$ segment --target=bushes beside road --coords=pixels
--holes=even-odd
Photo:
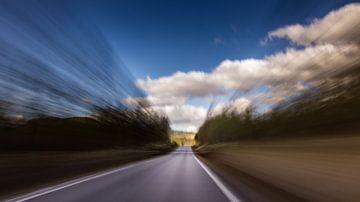
[[[239,114],[232,111],[226,110],[219,114],[214,116],[210,116],[200,128],[196,136],[197,141],[201,144],[208,143],[226,142],[257,138],[290,137],[297,137],[307,135],[317,135],[334,133],[339,134],[339,131],[358,131],[360,120],[360,65],[354,67],[330,77],[321,83],[315,85],[304,91],[299,95],[279,103],[267,113],[258,114],[254,106],[250,106],[247,110]]]

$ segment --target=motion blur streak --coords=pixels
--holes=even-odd
[[[0,140],[1,144],[0,165],[0,195],[7,194],[55,181],[63,181],[68,178],[154,156],[172,151],[175,145],[171,144],[168,136],[169,124],[167,117],[151,110],[145,99],[140,102],[129,103],[123,102],[129,97],[143,97],[144,93],[135,86],[133,77],[115,53],[103,34],[87,17],[76,12],[65,3],[49,1],[6,1],[0,1]]]
[[[64,3],[45,1],[5,1],[0,2],[0,77],[0,130],[4,131],[2,150],[73,150],[107,148],[112,148],[123,145],[145,144],[151,142],[158,142],[170,144],[168,136],[169,124],[167,118],[163,115],[150,110],[146,100],[130,103],[124,101],[129,97],[144,97],[144,93],[134,85],[134,79],[128,70],[115,53],[100,30],[83,15],[77,14]]]
[[[29,118],[41,116],[53,116],[62,117],[83,115],[88,115],[92,113],[95,107],[124,107],[121,101],[130,96],[143,96],[142,92],[134,86],[133,78],[125,66],[117,56],[99,29],[83,16],[76,15],[64,4],[57,2],[41,1],[1,1],[0,12],[0,70],[0,99],[1,107],[0,112],[14,118]]]
[[[325,0],[309,1],[268,0],[264,1],[189,1],[173,0],[139,1],[63,0],[59,1],[37,0],[0,0],[0,198],[29,201],[130,201],[213,202],[233,201],[280,202],[325,201],[360,201],[360,3],[353,0],[331,1]],[[134,78],[117,53],[133,68]]]

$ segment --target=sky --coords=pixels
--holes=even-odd
[[[51,66],[51,72],[57,72],[60,76],[49,75],[50,80],[57,81],[57,85],[64,85],[63,78],[67,79],[63,92],[69,92],[75,85],[81,89],[86,86],[84,93],[76,96],[82,101],[90,91],[95,95],[92,99],[121,99],[125,103],[146,99],[152,103],[152,108],[167,115],[174,130],[197,131],[207,116],[210,105],[213,114],[219,113],[226,107],[240,113],[250,105],[256,105],[259,113],[264,113],[277,103],[297,94],[311,86],[327,78],[325,73],[343,68],[360,58],[358,35],[360,35],[360,2],[344,0],[296,0],[208,1],[199,1],[175,0],[169,1],[125,0],[121,1],[79,0],[67,0],[55,2],[37,1],[30,2],[18,0],[15,6],[22,8],[15,14],[22,16],[21,20],[26,21],[27,17],[34,18],[40,29],[34,26],[28,29],[15,23],[11,11],[3,10],[11,14],[0,14],[0,28],[19,30],[30,40],[24,40],[23,36],[16,36],[10,31],[0,32],[0,38],[19,47],[31,57]],[[121,80],[127,79],[127,83],[132,82],[124,70],[128,68],[134,79],[133,84],[144,93],[123,93],[129,89],[122,87]],[[72,21],[76,21],[69,12],[87,22],[96,24],[97,35],[93,29],[83,29],[87,26],[76,27]],[[51,11],[44,15],[33,2],[45,3]],[[58,50],[67,50],[82,61],[81,66],[76,59],[69,62],[67,53]],[[47,53],[55,50],[53,58],[45,57],[40,58],[35,54]],[[43,42],[43,34],[48,33],[53,42],[49,43]],[[68,36],[79,44],[82,49],[69,42]],[[55,62],[60,52],[62,63]],[[65,4],[70,10],[65,10],[58,4]],[[114,69],[120,60],[120,72]],[[81,81],[70,76],[80,74]],[[18,71],[25,71],[20,62]],[[99,42],[102,36],[106,37],[106,42]],[[48,72],[45,64],[43,72]],[[80,69],[71,69],[75,65]],[[44,44],[38,44],[39,39]],[[97,82],[91,82],[94,77]],[[85,73],[82,78],[80,73]],[[85,57],[91,55],[97,57]],[[120,97],[115,96],[120,93]]]
[[[345,8],[352,1],[327,0],[309,1],[305,0],[299,1],[267,0],[263,1],[133,1],[112,1],[108,2],[94,1],[79,2],[86,12],[96,20],[126,65],[134,75],[138,86],[146,92],[155,109],[165,112],[169,117],[173,128],[177,130],[196,131],[205,119],[210,103],[215,103],[214,111],[218,111],[225,106],[233,105],[239,112],[251,104],[256,104],[260,110],[266,110],[275,103],[282,100],[303,89],[314,81],[312,77],[329,69],[309,71],[301,67],[305,61],[320,59],[332,55],[339,57],[339,66],[349,62],[352,58],[341,63],[345,56],[338,54],[348,54],[353,47],[346,47],[351,41],[338,42],[346,35],[340,31],[349,31],[349,25],[358,25],[359,4],[352,4],[354,8]],[[322,38],[321,32],[328,32],[334,22],[345,26],[331,36]],[[325,18],[331,12],[343,8],[350,12],[338,11],[337,16]],[[303,59],[295,62],[293,57]],[[292,69],[284,66],[292,66]]]
[[[286,44],[278,41],[265,47],[260,45],[260,41],[264,38],[269,31],[285,25],[297,23],[306,23],[317,17],[321,17],[331,10],[338,8],[348,3],[349,1],[329,0],[276,1],[272,0],[250,1],[140,1],[136,0],[126,1],[91,1],[77,2],[79,9],[86,12],[92,19],[97,21],[100,27],[110,39],[122,58],[138,79],[148,76],[155,77],[165,76],[178,71],[189,71],[194,70],[209,71],[218,65],[222,60],[229,59],[260,58],[277,50],[281,50]]]

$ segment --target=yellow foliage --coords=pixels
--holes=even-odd
[[[191,146],[196,144],[195,138],[195,134],[190,132],[173,132],[170,136],[170,137],[171,142],[174,142],[178,144],[178,145],[185,146]]]

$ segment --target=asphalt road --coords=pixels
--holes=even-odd
[[[52,187],[47,188],[11,199],[10,201],[23,201],[46,202],[50,201],[63,202],[84,201],[89,202],[94,201],[109,202],[130,201],[149,202],[153,201],[160,202],[164,201],[171,202],[189,202],[193,201],[200,202],[206,202],[239,201],[219,178],[202,163],[196,158],[189,147],[180,147],[176,151],[164,156],[123,167],[75,180]]]

